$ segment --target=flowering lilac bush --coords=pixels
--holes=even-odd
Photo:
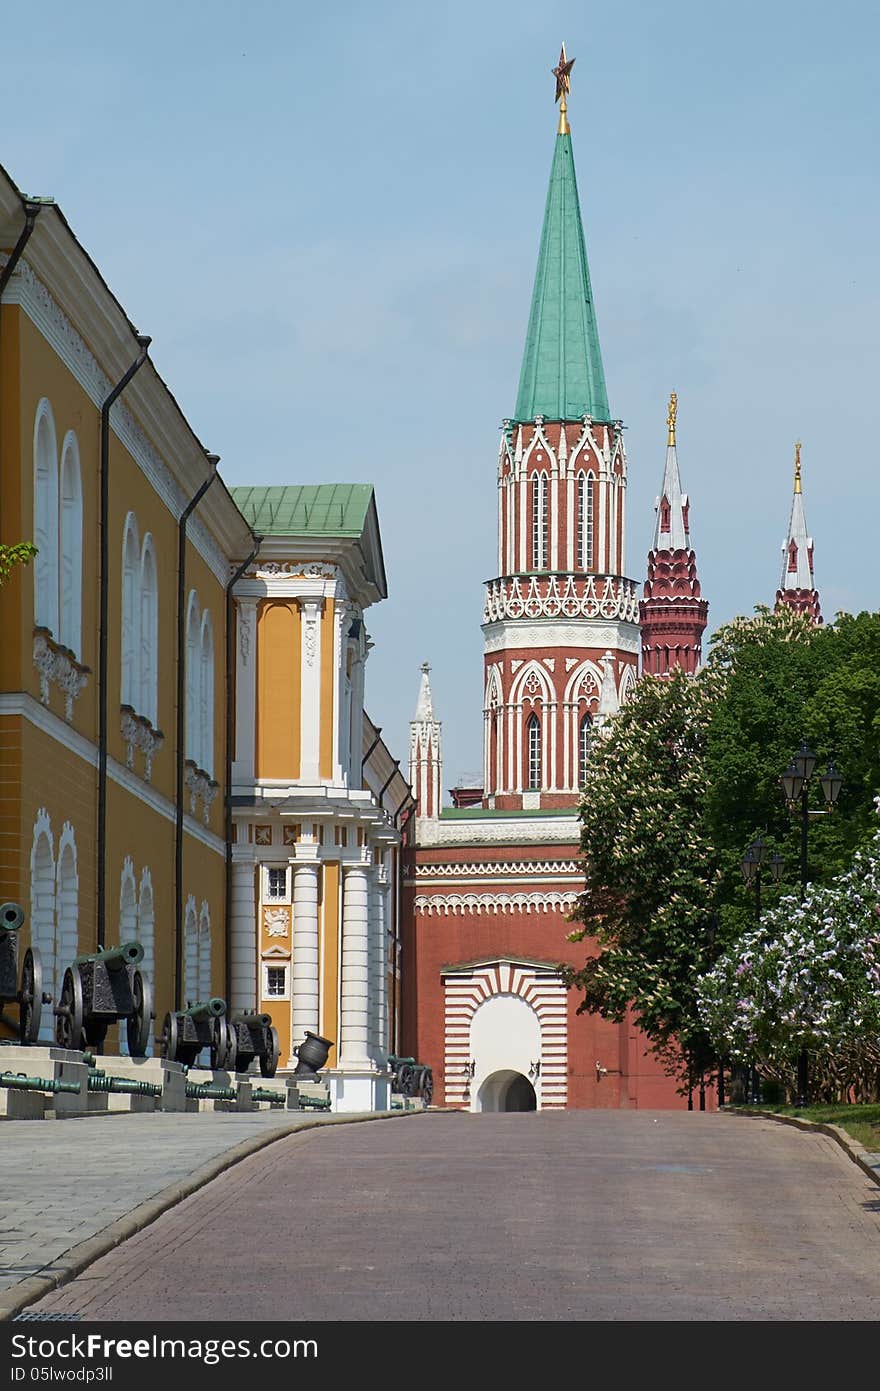
[[[805,1048],[809,1053],[813,1096],[829,1101],[872,1101],[880,1098],[880,830],[867,848],[856,855],[851,867],[827,886],[809,886],[803,903],[787,896],[721,956],[712,970],[697,985],[698,1008],[704,1025],[717,1050],[735,1061],[754,1064],[766,1076],[793,1090],[797,1055]]]

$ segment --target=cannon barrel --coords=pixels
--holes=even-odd
[[[30,1091],[47,1091],[51,1093],[80,1093],[80,1084],[76,1082],[17,1074],[10,1072],[3,1072],[0,1076],[0,1086],[15,1090]]]
[[[241,1024],[248,1025],[252,1027],[270,1027],[272,1023],[272,1016],[267,1013],[260,1013],[245,1011],[236,1011],[231,1022],[234,1024]]]
[[[17,932],[24,924],[25,917],[24,908],[13,900],[0,904],[0,931]]]
[[[77,966],[88,963],[102,963],[111,972],[138,965],[144,959],[144,949],[141,943],[134,941],[128,941],[116,947],[102,948],[95,953],[76,957],[73,964]]]
[[[226,1013],[226,1001],[220,997],[213,997],[195,1003],[179,1013],[197,1020],[203,1020],[207,1018],[223,1018]]]

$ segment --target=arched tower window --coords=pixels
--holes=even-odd
[[[580,472],[577,481],[577,564],[584,570],[592,569],[594,564],[594,502],[592,477]]]
[[[671,529],[671,510],[669,502],[665,496],[661,499],[660,510],[660,531],[663,533],[669,533]]]
[[[542,769],[541,746],[541,729],[540,722],[536,714],[532,713],[529,717],[526,726],[526,735],[528,766],[528,790],[539,790],[541,786]]]
[[[122,647],[121,703],[138,710],[140,699],[138,672],[140,643],[140,555],[137,520],[131,511],[126,518],[123,542]]]
[[[548,547],[547,542],[548,507],[548,482],[546,473],[541,472],[533,474],[532,483],[532,569],[537,570],[546,568]]]
[[[59,632],[59,579],[58,470],[56,435],[52,410],[49,400],[43,397],[37,408],[34,431],[34,543],[37,549],[34,565],[35,607],[35,625],[47,628],[56,638]]]
[[[72,650],[77,658],[81,657],[82,630],[82,530],[83,526],[81,473],[76,435],[70,430],[65,437],[62,452],[60,492],[60,617],[59,639],[62,644]]]
[[[139,700],[137,704],[138,711],[156,725],[158,720],[157,698],[158,686],[158,590],[157,569],[152,538],[148,533],[143,542],[140,566],[140,619]]]
[[[797,545],[793,539],[789,542],[788,555],[788,573],[796,573],[798,566],[798,550]]]
[[[583,787],[586,781],[587,771],[589,762],[592,731],[592,715],[587,711],[581,718],[579,729],[578,755],[579,759],[579,786]]]

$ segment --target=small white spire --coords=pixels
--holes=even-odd
[[[692,550],[689,531],[688,498],[682,490],[676,450],[675,427],[677,404],[676,392],[671,394],[668,420],[668,439],[665,468],[661,493],[655,502],[656,519],[652,549],[656,550]]]
[[[803,501],[800,457],[801,443],[796,444],[794,490],[788,535],[783,543],[782,552],[783,557],[782,576],[780,586],[781,590],[794,589],[809,591],[815,588],[813,570],[813,540],[808,534]]]
[[[620,705],[614,673],[614,659],[610,650],[606,650],[601,660],[603,671],[596,721],[600,725],[610,717],[618,712]]]
[[[432,695],[429,677],[431,668],[429,663],[425,662],[421,665],[421,679],[414,719],[418,721],[434,721]]]

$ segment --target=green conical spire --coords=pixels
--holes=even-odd
[[[608,421],[610,416],[578,196],[571,138],[567,129],[557,134],[514,421],[530,421],[538,414],[553,420],[575,420],[587,414],[597,420]]]

